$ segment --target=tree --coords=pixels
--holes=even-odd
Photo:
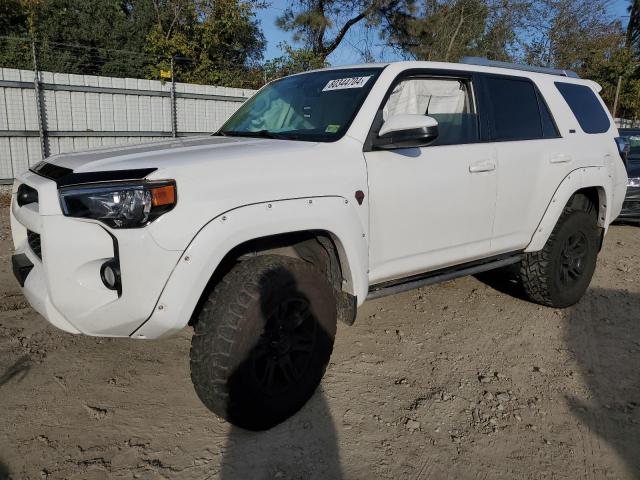
[[[316,54],[308,48],[297,49],[286,43],[281,43],[277,46],[284,52],[282,56],[267,61],[263,67],[265,80],[269,81],[278,78],[314,69],[324,68],[330,65],[321,56]]]
[[[386,16],[399,9],[404,8],[410,10],[414,0],[295,0],[277,20],[277,25],[285,31],[292,32],[294,41],[303,43],[303,51],[308,52],[322,62],[338,47],[351,28],[363,21],[373,24],[380,24]]]
[[[141,50],[142,44],[131,38],[132,27],[127,3],[123,2],[100,0],[48,0],[40,3],[35,13],[33,36],[41,43],[40,52],[41,68],[58,72],[98,74],[112,76],[125,76],[141,70],[145,63],[146,59]]]
[[[0,63],[7,66],[27,68],[32,67],[31,40],[36,41],[39,51],[40,68],[57,72],[114,75],[138,75],[147,58],[143,51],[145,34],[140,35],[140,29],[135,26],[130,14],[132,7],[131,2],[106,0],[1,0],[2,12],[0,23],[0,33],[6,42],[21,47],[16,50],[24,54],[24,62],[17,61],[13,49],[0,49]]]
[[[153,0],[156,23],[147,37],[148,42],[146,51],[152,54],[165,57],[155,67],[168,69],[168,56],[178,57],[179,73],[180,80],[197,83],[222,84],[232,86],[251,86],[260,81],[258,62],[262,59],[265,43],[264,37],[255,19],[255,11],[263,5],[259,3],[233,0]]]
[[[608,10],[611,0],[538,0],[532,5],[535,21],[529,33],[529,39],[525,46],[525,61],[532,64],[579,70],[584,67],[592,56],[609,56],[613,50],[619,48],[623,34],[620,22],[609,17]]]
[[[632,97],[637,88],[629,83],[636,69],[637,60],[630,49],[625,46],[627,39],[634,37],[625,32],[619,20],[610,17],[608,13],[610,5],[610,0],[538,0],[535,5],[535,17],[537,21],[533,27],[533,32],[525,49],[524,59],[528,63],[574,70],[582,77],[592,79],[600,84],[602,88],[601,95],[613,113],[619,83],[623,88],[622,95],[618,95],[621,109],[628,113],[637,109],[637,101]]]
[[[625,42],[627,48],[631,49],[636,57],[640,57],[640,0],[630,0],[630,4],[628,8],[629,16],[629,22],[627,28]]]
[[[32,67],[32,54],[30,42],[20,39],[28,36],[29,29],[28,12],[23,3],[19,0],[0,0],[0,66],[27,69]]]
[[[31,39],[36,40],[39,48],[40,69],[58,72],[118,76],[158,78],[161,69],[169,70],[172,56],[179,57],[178,67],[179,79],[191,82],[216,83],[232,86],[256,85],[262,76],[255,66],[262,57],[265,43],[254,14],[263,4],[258,0],[0,0],[0,36],[11,37],[0,41],[0,65],[31,68]]]
[[[410,57],[423,60],[456,61],[461,57],[467,55],[488,57],[499,60],[508,60],[512,58],[516,43],[518,29],[522,28],[528,13],[529,0],[425,0],[415,12],[398,10],[394,12],[385,12],[387,22],[384,35],[388,42],[399,50],[408,53]]]

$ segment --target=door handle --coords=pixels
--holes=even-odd
[[[469,165],[469,172],[472,173],[487,172],[495,170],[496,166],[495,162],[491,161],[483,161],[479,162]]]
[[[572,156],[567,154],[556,154],[550,158],[550,163],[554,164],[561,163],[568,163],[572,161]]]

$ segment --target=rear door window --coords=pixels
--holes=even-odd
[[[492,114],[490,123],[492,140],[500,141],[519,140],[524,140],[544,138],[543,125],[535,87],[529,80],[512,78],[494,77],[486,77],[485,81],[490,109]]]
[[[556,86],[572,111],[584,133],[593,134],[604,133],[608,131],[610,127],[610,123],[609,118],[593,90],[585,85],[580,85],[562,82],[554,82]]]

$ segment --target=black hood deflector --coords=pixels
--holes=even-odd
[[[99,183],[115,181],[138,180],[144,179],[148,175],[158,169],[152,168],[121,170],[86,172],[74,173],[73,170],[43,161],[41,161],[30,169],[32,172],[56,182],[58,188],[75,185]]]

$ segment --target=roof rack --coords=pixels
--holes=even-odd
[[[460,59],[459,63],[466,64],[511,69],[562,76],[576,78],[580,78],[576,72],[569,70],[533,66],[529,65],[512,63],[500,61],[495,61],[482,57],[476,57],[466,56]]]

